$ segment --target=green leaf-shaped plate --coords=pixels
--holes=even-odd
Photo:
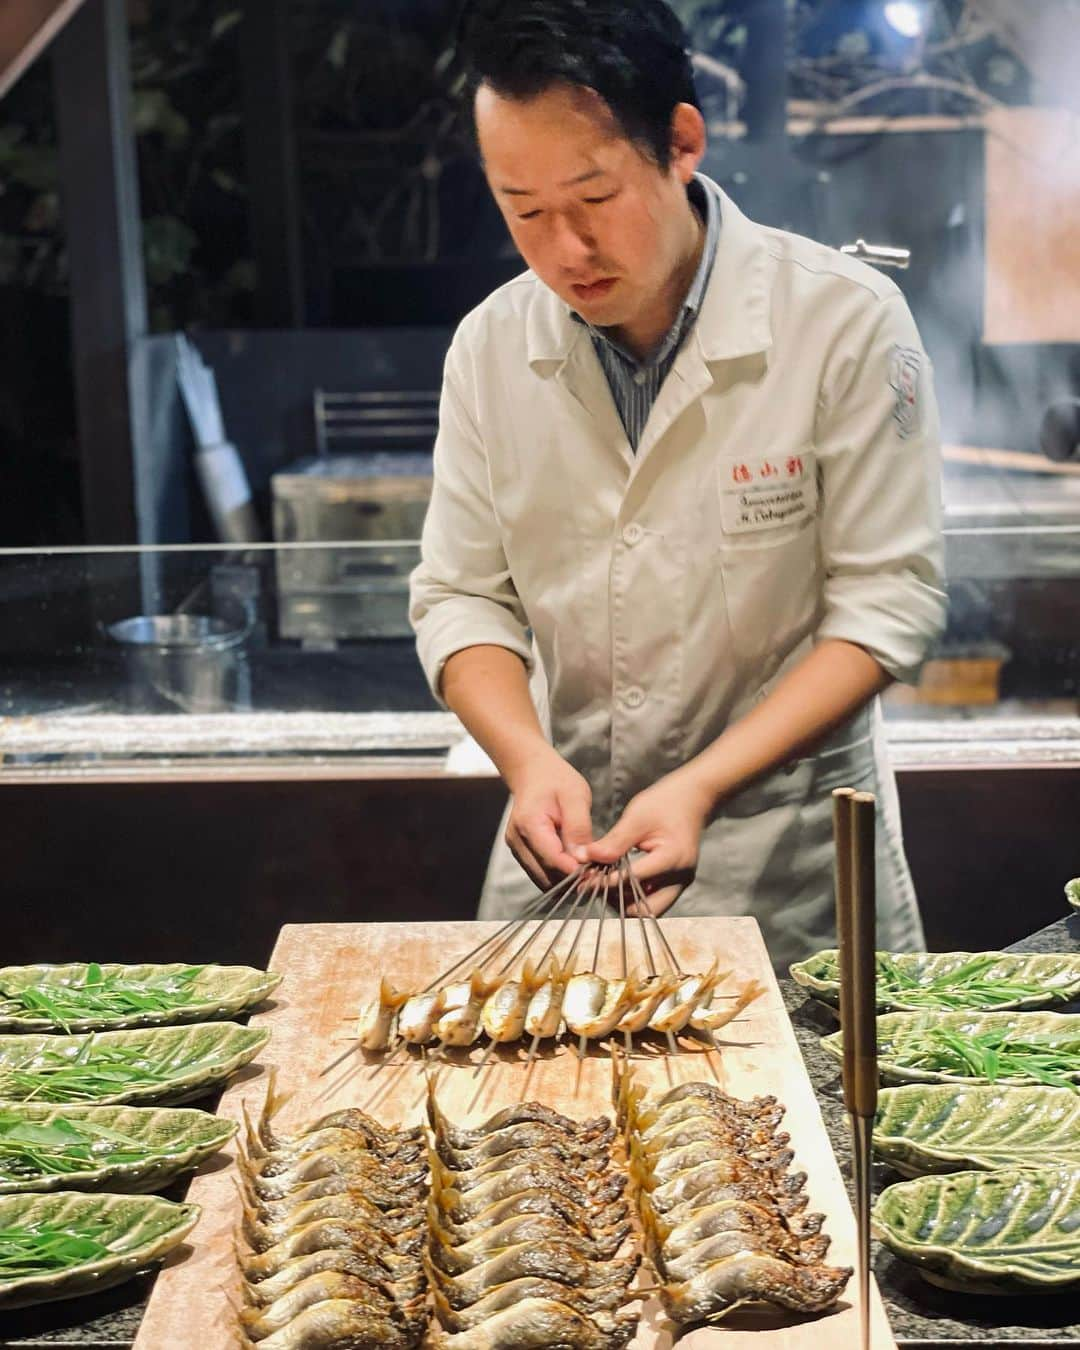
[[[1080,910],[1080,878],[1076,878],[1066,883],[1065,890],[1066,897],[1070,905],[1079,910]]]
[[[197,1022],[233,1016],[258,1004],[276,988],[282,978],[279,974],[244,966],[205,965],[183,988],[184,1003],[161,1011],[146,1010],[117,1013],[88,1011],[86,1015],[54,1016],[39,1008],[26,1008],[15,996],[26,990],[39,990],[46,995],[58,986],[70,987],[85,984],[89,972],[98,970],[105,979],[121,978],[126,986],[162,985],[193,967],[182,963],[129,965],[75,963],[60,965],[7,966],[0,969],[0,1031],[55,1031],[76,1032],[98,1028],[109,1029]]]
[[[0,1106],[0,1195],[26,1191],[85,1190],[115,1190],[133,1194],[157,1189],[217,1152],[236,1133],[236,1122],[200,1110],[121,1106],[33,1105],[22,1103]]]
[[[946,953],[878,953],[877,1007],[881,1011],[923,1011],[938,1006],[994,1009],[1037,1008],[1080,998],[1080,954],[1042,954],[950,952]],[[826,950],[790,967],[791,975],[817,998],[835,1008],[839,1002],[838,953],[834,950]],[[880,969],[881,957],[888,957],[898,969],[924,987],[926,992],[911,994],[892,986]],[[982,957],[993,957],[995,961],[982,972],[981,989],[965,988],[963,981],[949,982],[950,975]],[[1001,987],[995,994],[988,991],[985,984],[1007,982],[1033,986],[1038,990],[1028,995],[1016,995]]]
[[[74,1036],[0,1036],[0,1101],[129,1103],[168,1102],[173,1104],[198,1097],[252,1060],[271,1035],[268,1030],[248,1028],[229,1022],[211,1022],[186,1026],[92,1033]],[[68,1076],[84,1066],[94,1079],[75,1090]]]
[[[956,1173],[949,1176],[927,1176],[886,1188],[873,1208],[873,1226],[880,1240],[902,1259],[916,1265],[925,1278],[948,1289],[995,1294],[1074,1291],[1080,1288],[1080,1171],[1068,1167]]]
[[[910,1084],[881,1091],[873,1137],[875,1154],[907,1177],[960,1170],[1059,1165],[1080,1169],[1080,1095],[1066,1088]]]
[[[173,1203],[155,1196],[98,1195],[77,1191],[0,1197],[0,1257],[4,1251],[2,1232],[39,1228],[79,1230],[89,1227],[100,1231],[99,1241],[109,1248],[107,1256],[80,1260],[57,1270],[9,1279],[0,1267],[0,1310],[93,1293],[126,1280],[179,1244],[200,1216],[198,1206]]]
[[[1080,1084],[1080,1016],[1053,1013],[956,1011],[943,1013],[889,1013],[876,1018],[879,1074],[884,1081],[891,1083],[921,1082],[986,1083],[986,1077],[934,1068],[922,1062],[922,1054],[917,1045],[927,1031],[953,1031],[974,1036],[985,1032],[1005,1033],[1012,1044],[1035,1037],[1052,1042],[1055,1050],[1067,1064],[1060,1076]],[[838,1059],[842,1058],[842,1032],[836,1032],[820,1040],[824,1049]],[[1030,1084],[1037,1081],[1029,1076],[1011,1076],[1000,1072],[997,1082]]]

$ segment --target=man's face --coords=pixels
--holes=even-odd
[[[657,311],[665,309],[675,276],[686,254],[691,216],[685,190],[701,154],[677,149],[666,171],[624,136],[604,102],[590,91],[559,84],[526,101],[507,100],[482,84],[476,98],[477,133],[487,179],[522,257],[538,277],[585,319],[597,326],[647,329]]]

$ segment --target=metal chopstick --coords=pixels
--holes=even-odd
[[[870,793],[841,789],[834,793],[834,824],[836,851],[837,928],[840,980],[840,1008],[843,1046],[843,1090],[852,1132],[856,1210],[861,1348],[870,1350],[870,1229],[872,1130],[877,1107],[876,988],[876,949],[875,797]]]

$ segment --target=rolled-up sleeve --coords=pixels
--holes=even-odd
[[[940,434],[930,364],[905,301],[897,291],[867,304],[850,324],[826,374],[815,439],[821,486],[820,514],[825,610],[816,639],[842,639],[866,648],[895,679],[914,681],[931,644],[944,628],[946,611],[941,524]]]
[[[444,706],[440,686],[444,664],[457,651],[478,644],[498,645],[516,652],[531,669],[532,659],[526,617],[511,577],[492,500],[485,447],[470,406],[473,379],[460,333],[447,355],[440,403],[439,428],[435,445],[433,491],[422,534],[421,560],[410,578],[410,620],[416,634],[418,655],[435,698]]]

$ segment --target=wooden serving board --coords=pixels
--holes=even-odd
[[[270,965],[284,976],[274,1006],[251,1019],[274,1033],[260,1064],[278,1067],[278,1089],[294,1094],[276,1118],[282,1132],[343,1105],[360,1106],[388,1124],[413,1124],[422,1117],[425,1079],[419,1060],[400,1061],[376,1072],[356,1051],[326,1075],[320,1071],[350,1048],[358,1008],[369,999],[384,973],[399,988],[421,989],[501,925],[454,922],[427,924],[289,925],[282,930]],[[660,1054],[655,1046],[634,1054],[635,1076],[657,1093],[683,1081],[711,1080],[739,1098],[772,1092],[785,1104],[796,1168],[808,1172],[809,1209],[823,1211],[832,1241],[829,1264],[855,1265],[855,1236],[853,1215],[756,921],[751,918],[665,919],[662,928],[683,970],[705,971],[714,959],[735,972],[720,992],[755,977],[768,991],[719,1034],[719,1052]],[[231,1148],[205,1165],[193,1181],[188,1199],[204,1208],[186,1253],[174,1255],[156,1282],[135,1350],[189,1347],[212,1350],[235,1346],[233,1311],[238,1299],[233,1245],[239,1211]],[[440,1072],[437,1095],[449,1117],[473,1123],[518,1100],[539,1100],[577,1119],[611,1112],[611,1063],[607,1050],[595,1046],[583,1062],[562,1042],[525,1069],[525,1049],[508,1045],[476,1072],[487,1044],[483,1041]],[[677,1341],[685,1349],[833,1350],[860,1344],[854,1277],[836,1310],[816,1318],[739,1312],[715,1328],[697,1329]],[[266,1092],[267,1073],[252,1073],[226,1090],[219,1113],[239,1120],[242,1102],[256,1116]],[[647,1304],[632,1350],[667,1350],[675,1341],[656,1299]],[[601,935],[600,972],[614,975],[621,969],[619,925],[609,920]],[[872,1312],[874,1350],[896,1350],[876,1287]],[[591,966],[597,923],[588,920],[578,956]],[[631,962],[640,953],[629,924]]]

